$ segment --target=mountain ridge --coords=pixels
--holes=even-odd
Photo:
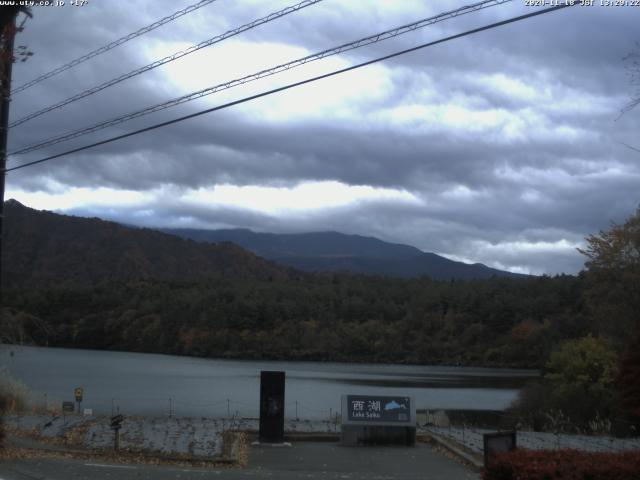
[[[228,242],[211,245],[185,239],[152,229],[126,226],[97,218],[78,217],[29,208],[14,200],[5,201],[2,260],[5,285],[15,287],[30,285],[94,285],[102,282],[153,281],[198,281],[214,275],[265,279],[289,277],[292,273],[288,268],[277,265]]]
[[[402,278],[429,277],[435,280],[471,280],[498,277],[523,277],[517,274],[494,269],[478,263],[468,264],[447,259],[436,254],[422,251],[412,246],[382,241],[374,237],[345,234],[333,231],[290,234],[259,233],[246,229],[211,230],[195,229],[156,229],[125,225],[96,218],[79,217],[32,209],[14,200],[8,200],[5,204],[5,223],[3,243],[3,276],[9,285],[44,284],[95,284],[100,282],[149,280],[168,281],[197,281],[212,275],[259,278],[281,278],[306,272],[334,272],[383,276]]]
[[[377,238],[331,231],[281,234],[255,232],[249,229],[223,229],[217,230],[162,228],[161,231],[197,241],[215,243],[227,241],[234,243],[256,254],[274,262],[308,272],[328,272],[347,271],[358,274],[381,275],[404,278],[428,276],[436,280],[447,280],[454,279],[465,280],[498,277],[520,277],[527,276],[489,267],[481,263],[469,264],[448,259],[434,253],[422,251],[415,247],[403,244],[386,242]]]

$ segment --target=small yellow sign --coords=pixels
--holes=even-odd
[[[74,389],[74,393],[76,402],[80,402],[82,401],[83,393],[83,388],[79,387],[78,387]]]

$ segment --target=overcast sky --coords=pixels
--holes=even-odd
[[[6,198],[14,198],[31,207],[146,226],[249,229],[272,232],[340,231],[408,244],[455,259],[526,273],[577,273],[584,262],[577,250],[586,236],[632,215],[640,201],[640,154],[622,143],[640,148],[640,107],[617,118],[634,93],[624,57],[639,49],[640,7],[576,6],[458,39],[328,79],[8,174]],[[9,151],[353,40],[466,5],[468,0],[435,1],[381,0],[324,0],[11,129]],[[12,121],[98,84],[294,3],[270,0],[219,0],[12,97]],[[35,54],[13,68],[14,87],[195,2],[90,0],[85,6],[36,7],[16,41]],[[316,62],[42,150],[9,158],[9,167],[366,60],[534,10],[517,0],[433,25],[393,39]]]

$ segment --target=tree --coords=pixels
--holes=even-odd
[[[634,339],[620,358],[619,369],[616,381],[622,408],[625,414],[629,416],[635,421],[640,421],[640,347],[640,332],[637,332]]]
[[[586,424],[597,416],[603,417],[611,414],[613,406],[613,389],[616,372],[617,357],[613,348],[606,340],[589,335],[582,338],[568,341],[562,344],[559,349],[552,352],[546,365],[545,379],[550,383],[551,391],[551,403],[553,407],[560,410],[574,421],[580,424]]]
[[[640,207],[623,225],[614,224],[608,229],[586,238],[587,248],[578,250],[588,258],[585,264],[589,287],[587,291],[587,300],[594,323],[594,329],[610,337],[621,350],[629,340],[629,333],[637,330],[640,325],[638,313],[640,309]]]
[[[609,230],[600,231],[599,235],[591,235],[586,238],[588,245],[586,250],[577,249],[590,259],[584,264],[589,270],[597,273],[614,271],[619,272],[631,269],[640,272],[640,207],[623,225],[613,224]]]

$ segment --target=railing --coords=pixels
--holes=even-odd
[[[259,407],[258,402],[252,403],[227,398],[211,399],[207,401],[198,402],[187,401],[173,397],[127,396],[85,401],[79,405],[75,404],[76,413],[82,413],[86,408],[90,409],[92,414],[111,415],[123,414],[132,416],[169,417],[196,417],[236,419],[259,419]],[[340,413],[336,408],[321,409],[315,408],[298,400],[293,400],[285,403],[285,420],[292,421],[318,420],[333,425],[335,431],[340,421]],[[53,400],[45,393],[39,399],[29,398],[26,405],[19,406],[14,403],[9,405],[6,413],[16,415],[41,414],[62,414],[61,402]]]
[[[483,434],[503,430],[517,431],[517,443],[519,447],[534,450],[542,450],[575,449],[587,451],[602,451],[613,452],[640,449],[640,439],[633,424],[623,419],[613,419],[609,422],[601,422],[606,428],[601,431],[588,431],[583,427],[566,419],[549,423],[556,423],[552,428],[545,431],[535,431],[521,424],[518,418],[504,413],[493,413],[483,412],[484,419],[480,421],[469,419],[465,419],[463,415],[453,420],[448,419],[446,415],[419,427],[419,429],[442,436],[463,446],[473,453],[483,453]],[[611,424],[625,424],[627,434],[624,438],[611,435]],[[494,415],[494,422],[487,421],[487,417]]]

